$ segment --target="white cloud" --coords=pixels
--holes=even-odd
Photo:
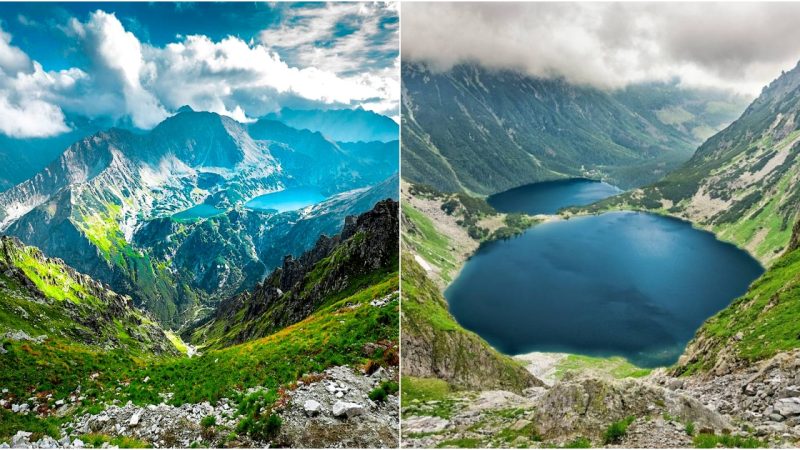
[[[518,69],[532,75],[545,77],[560,76],[572,82],[612,88],[643,81],[666,81],[676,77],[689,86],[719,87],[753,95],[783,70],[794,67],[800,57],[800,28],[795,23],[800,14],[800,4],[781,3],[498,3],[411,3],[403,4],[402,18],[403,36],[403,59],[425,61],[442,70],[463,62],[478,62],[489,67]]]
[[[270,99],[293,97],[329,105],[346,105],[363,100],[385,97],[390,94],[390,88],[383,78],[367,74],[344,77],[338,76],[332,72],[313,67],[299,68],[290,66],[276,54],[260,44],[249,44],[233,36],[216,43],[205,36],[188,36],[183,41],[170,44],[163,49],[150,47],[146,49],[147,58],[153,62],[156,75],[150,86],[167,107],[176,108],[186,103],[195,108],[231,115],[228,111],[238,106],[251,116],[261,115],[275,108]],[[254,100],[246,104],[239,104],[235,101],[243,98],[249,96]]]
[[[294,7],[286,10],[282,25],[262,31],[259,36],[260,43],[300,65],[314,67],[334,73],[341,77],[355,79],[361,84],[372,86],[382,93],[380,100],[373,99],[358,102],[357,105],[380,113],[397,116],[399,101],[399,57],[394,57],[398,50],[399,27],[389,19],[398,15],[397,3],[333,2],[304,7]],[[342,26],[350,28],[352,32],[340,33]],[[390,55],[389,60],[394,62],[386,62],[386,55]]]
[[[56,135],[70,130],[64,123],[64,116],[59,107],[44,101],[34,99],[20,104],[10,104],[7,98],[0,96],[0,132],[12,137],[21,138],[40,137]]]
[[[112,14],[108,14],[102,11],[97,11],[91,14],[89,21],[85,25],[77,21],[71,22],[75,33],[83,42],[83,46],[94,64],[94,76],[103,79],[108,84],[107,88],[117,88],[124,97],[125,112],[130,116],[134,125],[140,128],[151,128],[169,115],[156,97],[142,86],[142,81],[154,76],[151,66],[143,59],[141,42],[131,33],[126,31],[118,19]]]
[[[70,130],[65,123],[63,112],[57,104],[57,92],[63,89],[71,89],[76,79],[82,76],[82,72],[74,70],[58,72],[45,72],[39,64],[30,60],[27,54],[17,47],[11,45],[11,36],[0,28],[0,132],[13,137],[23,138],[51,136]]]
[[[11,45],[11,36],[0,28],[0,71],[5,74],[12,76],[21,71],[27,71],[31,69],[31,62],[27,55],[20,49]]]
[[[177,36],[175,42],[159,47],[143,43],[124,27],[115,15],[96,10],[85,23],[72,19],[64,31],[75,40],[90,63],[85,71],[76,68],[55,72],[47,72],[20,49],[11,45],[11,37],[0,29],[0,121],[0,132],[17,137],[46,136],[68,131],[63,114],[75,113],[89,117],[109,117],[115,120],[129,118],[133,125],[146,129],[155,125],[181,106],[188,105],[194,109],[216,112],[244,122],[273,111],[287,104],[314,107],[351,107],[358,106],[395,116],[399,99],[399,59],[395,58],[393,67],[370,66],[370,70],[354,70],[358,64],[346,66],[346,47],[356,53],[359,37],[349,39],[328,64],[312,65],[313,59],[289,62],[270,47],[260,42],[247,42],[232,36],[216,42],[203,35]],[[352,4],[347,7],[352,14],[374,14],[372,9]],[[364,64],[371,64],[365,54],[353,55]],[[395,37],[393,45],[396,53],[398,43]]]

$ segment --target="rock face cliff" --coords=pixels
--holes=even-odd
[[[369,211],[358,216],[347,216],[341,233],[332,237],[321,235],[313,248],[296,258],[290,255],[285,256],[282,264],[254,289],[230,298],[220,304],[213,316],[197,325],[188,333],[193,341],[212,347],[225,347],[265,336],[304,319],[325,304],[335,301],[369,286],[373,282],[398,269],[398,249],[399,241],[398,202],[388,199],[379,202]]]
[[[34,338],[63,338],[106,350],[122,349],[134,354],[149,355],[178,355],[177,351],[164,332],[147,313],[135,308],[130,297],[118,294],[105,285],[67,266],[59,259],[48,258],[39,249],[23,245],[18,239],[3,236],[0,241],[0,330],[4,330],[11,339],[27,336]]]

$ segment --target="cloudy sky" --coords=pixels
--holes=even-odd
[[[396,3],[323,3],[301,4],[279,3],[49,3],[0,3],[0,133],[19,138],[49,136],[68,131],[73,116],[109,119],[147,130],[183,106],[225,114],[244,122],[286,106],[300,108],[334,108],[358,106],[397,118],[399,94],[398,15]]]
[[[404,3],[402,7],[402,56],[404,60],[424,61],[441,71],[461,62],[478,62],[490,67],[518,69],[536,76],[546,77],[561,76],[572,82],[612,88],[643,81],[669,81],[676,78],[686,85],[719,87],[754,96],[783,70],[791,70],[800,59],[800,3],[697,3],[437,3]]]

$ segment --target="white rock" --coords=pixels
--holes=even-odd
[[[362,414],[364,410],[363,406],[359,404],[340,401],[337,401],[333,406],[332,411],[334,416],[339,417],[345,416],[348,418]]]
[[[426,416],[413,416],[403,421],[403,433],[437,433],[442,431],[449,425],[449,421],[438,417]]]
[[[55,403],[56,406],[60,406],[64,405],[65,401],[62,399],[58,400]]]
[[[309,416],[313,416],[319,414],[322,405],[318,402],[314,400],[308,400],[304,402],[303,406],[305,413]]]
[[[138,411],[132,415],[129,422],[129,425],[133,427],[138,425],[141,417],[140,411],[139,413]]]
[[[337,391],[335,395],[336,398],[342,398],[344,395],[342,391]]]
[[[775,403],[774,408],[781,415],[785,417],[800,415],[800,397],[791,397],[789,398],[784,398],[780,399]]]
[[[29,443],[29,439],[32,434],[31,432],[19,431],[11,438],[11,446],[15,448],[27,447]]]

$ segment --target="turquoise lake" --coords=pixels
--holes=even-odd
[[[175,214],[171,215],[173,219],[179,221],[189,221],[211,217],[222,213],[225,211],[205,204],[199,204]]]
[[[631,212],[610,212],[602,215],[579,217],[540,224],[509,240],[491,242],[481,247],[466,264],[459,276],[445,291],[451,312],[462,326],[479,334],[498,350],[507,354],[522,354],[537,351],[565,352],[597,356],[622,356],[643,368],[674,364],[701,323],[746,291],[749,284],[764,271],[758,262],[735,246],[719,241],[710,233],[694,229],[689,223],[652,214]],[[562,203],[575,201],[569,191]]]
[[[266,211],[271,210],[279,212],[291,211],[303,208],[323,201],[326,197],[315,188],[301,187],[299,188],[290,188],[256,197],[245,203],[245,207],[256,210]]]

